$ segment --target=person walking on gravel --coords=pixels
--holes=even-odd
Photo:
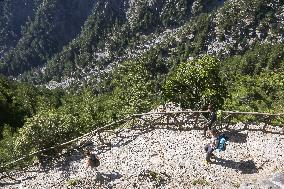
[[[210,113],[208,121],[205,125],[204,128],[204,135],[206,138],[206,133],[208,129],[211,130],[212,128],[212,126],[217,119],[217,117],[216,113],[213,109],[212,105],[209,105],[208,108],[208,112]]]

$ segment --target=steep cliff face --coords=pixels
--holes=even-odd
[[[164,39],[164,34],[173,29],[182,27],[200,15],[207,12],[211,12],[223,5],[224,1],[187,1],[183,0],[167,1],[162,0],[150,1],[135,1],[123,0],[114,2],[110,0],[108,1],[98,1],[95,6],[93,12],[88,18],[80,35],[49,61],[44,70],[43,78],[44,82],[52,80],[59,81],[65,80],[64,83],[70,79],[81,84],[83,79],[97,77],[99,70],[104,70],[108,66],[107,70],[111,70],[113,66],[129,58],[134,58],[146,53],[148,48],[159,45],[162,41],[170,46],[171,40],[180,37],[174,33]],[[160,39],[152,44],[151,40]]]

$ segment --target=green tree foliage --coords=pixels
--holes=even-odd
[[[134,113],[144,112],[148,110],[152,106],[155,101],[155,95],[157,95],[155,91],[155,86],[150,74],[145,65],[145,62],[137,61],[131,62],[133,61],[126,62],[119,68],[114,77],[113,84],[115,87],[113,92],[113,96],[115,100],[115,107],[118,108],[119,112],[124,113],[122,114],[128,115]]]
[[[219,75],[219,63],[216,59],[209,56],[204,56],[204,57],[190,61],[182,63],[171,73],[167,79],[163,88],[163,92],[166,100],[179,103],[184,107],[194,109],[200,109],[209,104],[214,104],[215,107],[222,107],[225,98],[227,94],[227,91]]]
[[[162,21],[163,26],[169,27],[170,26],[175,26],[179,25],[185,21],[191,14],[191,8],[193,1],[194,0],[175,0],[173,1],[167,1],[164,6],[163,9],[163,10],[160,16]]]
[[[20,100],[23,99],[22,96],[26,95],[24,91],[17,91],[17,87],[13,82],[9,81],[3,77],[0,77],[0,130],[0,134],[2,134],[2,130],[5,124],[7,124],[11,126],[14,130],[15,132],[15,128],[20,127],[24,124],[24,120],[25,116],[31,115],[32,111],[29,106],[32,102],[28,101],[31,99],[24,99],[24,101]],[[21,93],[16,93],[19,92]]]
[[[12,130],[10,126],[5,125],[3,128],[2,135],[3,135],[3,139],[0,140],[0,165],[3,163],[8,162],[15,159],[13,158],[16,158],[16,154],[14,149],[15,139],[18,136]]]
[[[17,154],[27,154],[39,150],[52,147],[82,135],[98,127],[101,127],[114,120],[108,117],[109,113],[112,109],[108,104],[107,98],[103,96],[96,97],[90,90],[86,89],[81,93],[75,95],[69,94],[62,98],[62,105],[58,108],[47,108],[40,111],[32,117],[27,119],[23,127],[19,129],[19,135],[16,139],[15,147]]]
[[[237,87],[232,90],[230,94],[232,98],[226,100],[226,109],[244,111],[253,111],[264,112],[277,113],[283,111],[284,103],[283,99],[284,81],[283,72],[282,74],[270,72],[265,72],[256,77],[246,76],[242,77],[235,83],[234,83]]]
[[[256,45],[252,50],[248,51],[242,56],[235,56],[226,60],[222,63],[221,70],[225,83],[228,88],[230,96],[226,101],[225,105],[226,109],[245,111],[274,112],[282,112],[284,107],[283,98],[283,84],[284,80],[283,76],[284,64],[284,47],[282,44],[276,45],[265,44],[267,45]]]
[[[0,2],[0,29],[1,27],[0,32],[0,57],[2,57],[2,56],[7,49],[9,45],[10,44],[11,44],[13,40],[7,41],[10,39],[12,34],[9,30],[9,25],[11,21],[11,8],[9,5],[9,3],[4,2]]]
[[[17,83],[9,80],[2,76],[0,78],[0,134],[2,133],[1,131],[5,124],[9,125],[13,129],[11,130],[15,132],[17,128],[19,128],[23,126],[26,118],[31,117],[41,110],[52,108],[58,108],[61,104],[61,97],[63,96],[64,92],[60,90],[50,91],[46,89],[42,88],[37,88],[28,84],[22,83]]]
[[[151,33],[153,30],[154,32],[157,27],[156,24],[159,23],[159,18],[158,11],[155,10],[150,8],[147,4],[144,4],[140,6],[138,11],[139,13],[137,21],[134,26],[134,31],[139,32],[147,33]]]
[[[194,23],[192,27],[193,33],[195,36],[194,40],[192,44],[192,48],[193,54],[197,55],[203,52],[204,52],[205,49],[207,44],[206,43],[206,42],[210,28],[211,19],[209,15],[205,13],[201,13],[194,21]]]
[[[19,130],[19,135],[15,142],[15,148],[17,152],[23,155],[28,153],[50,147],[73,138],[74,136],[78,136],[79,130],[78,124],[78,120],[70,114],[66,114],[62,112],[54,110],[46,110],[48,111],[43,111],[36,115],[31,118],[27,119],[24,127]]]

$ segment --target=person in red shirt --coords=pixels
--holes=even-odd
[[[98,156],[97,156],[89,150],[86,150],[85,153],[86,158],[85,161],[85,166],[86,168],[91,167],[91,168],[96,167],[98,167],[100,163],[99,158]]]

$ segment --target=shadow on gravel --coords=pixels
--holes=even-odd
[[[170,125],[165,125],[161,126],[157,125],[154,126],[155,129],[162,129],[174,131],[190,131],[194,130],[199,131],[203,131],[204,129],[203,127],[197,126],[190,126],[182,125],[168,124]]]
[[[13,179],[12,177],[9,178],[13,181],[8,182],[7,180],[6,182],[4,181],[5,182],[0,182],[0,189],[2,187],[16,185],[16,184],[20,184],[21,182],[22,181],[30,180],[36,177],[34,176],[29,176],[27,177],[23,179],[22,178],[20,182],[20,180]],[[4,178],[0,178],[1,180]]]
[[[121,174],[115,171],[111,173],[102,173],[98,172],[96,178],[96,179],[99,183],[103,184],[113,181],[117,179],[119,179],[123,176]]]
[[[136,134],[129,136],[124,136],[119,134],[121,133],[116,133],[117,137],[116,138],[120,139],[117,142],[113,143],[111,143],[109,147],[106,148],[102,146],[102,148],[98,147],[97,154],[105,153],[106,151],[110,150],[115,147],[116,148],[127,145],[133,141],[141,135],[148,133],[154,130],[154,128],[148,127],[143,127],[141,128],[137,128],[134,130],[139,130],[139,132],[135,133]]]
[[[0,186],[1,188],[7,186],[12,186],[20,183],[20,181],[16,181],[12,182],[0,182]]]
[[[247,141],[248,134],[240,133],[240,130],[229,130],[222,133],[226,134],[225,135],[229,137],[229,141],[235,143],[246,143]]]
[[[249,128],[245,129],[242,130],[244,130],[257,132],[258,131],[262,131],[262,133],[268,134],[283,135],[284,133],[284,131],[278,131],[280,132],[276,131],[268,131],[261,128],[257,129]]]
[[[212,164],[220,165],[229,168],[234,169],[241,172],[243,174],[253,174],[258,172],[258,169],[255,164],[252,160],[244,161],[237,162],[232,160],[228,160],[220,158],[216,158],[214,163],[213,161]]]

